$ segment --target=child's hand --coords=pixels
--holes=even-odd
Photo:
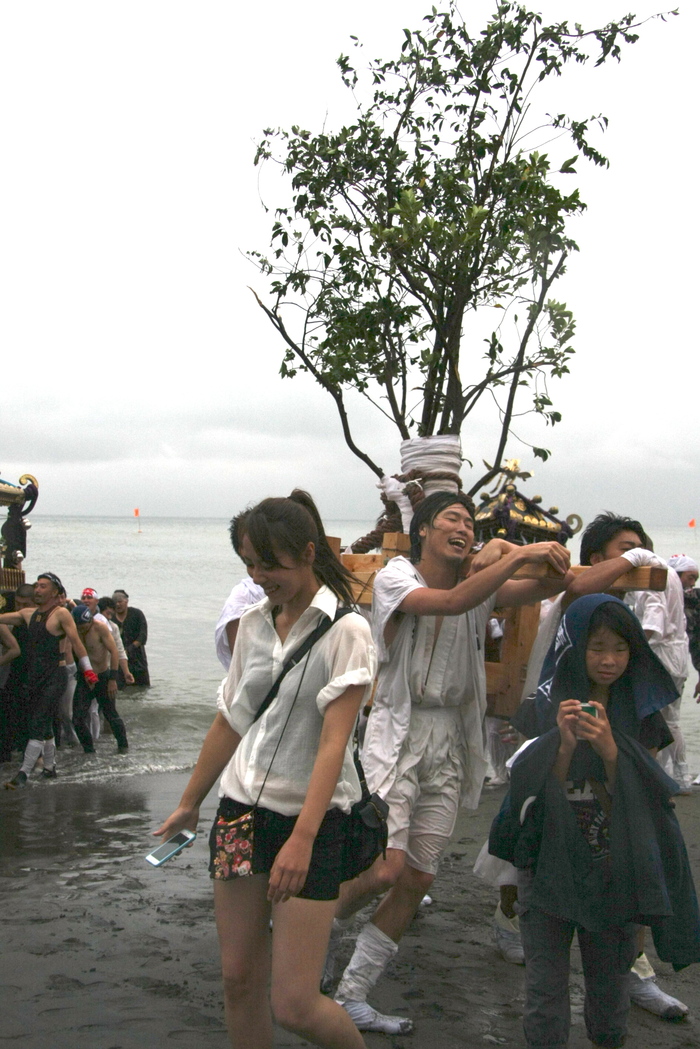
[[[581,707],[580,701],[573,699],[561,701],[557,713],[557,722],[560,732],[562,746],[566,749],[572,751],[576,748],[578,742],[577,729]]]
[[[591,701],[591,705],[597,709],[597,718],[581,710],[578,715],[577,734],[578,738],[589,742],[594,750],[604,762],[611,762],[616,759],[618,751],[612,733],[605,709],[599,702]]]

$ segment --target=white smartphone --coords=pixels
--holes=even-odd
[[[160,866],[192,842],[194,841],[197,835],[191,831],[183,829],[183,830],[169,839],[145,857],[146,861],[155,866]]]

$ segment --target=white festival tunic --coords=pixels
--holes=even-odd
[[[405,615],[390,646],[385,645],[384,631],[389,619],[409,593],[427,585],[415,566],[406,558],[399,556],[392,559],[376,576],[373,590],[372,631],[380,664],[376,691],[363,745],[362,760],[370,791],[386,796],[395,781],[399,752],[410,730],[412,711],[455,708],[461,720],[462,742],[467,752],[467,766],[462,784],[461,800],[464,807],[475,808],[478,804],[486,769],[484,723],[486,704],[486,682],[484,660],[486,624],[496,603],[495,594],[471,611],[455,616],[444,616],[436,643],[435,638],[436,616]]]
[[[231,726],[242,738],[221,779],[219,794],[245,804],[255,804],[269,769],[259,805],[285,816],[299,815],[305,799],[318,749],[326,707],[353,685],[364,686],[366,702],[374,678],[376,659],[369,627],[363,616],[354,612],[341,617],[286,676],[273,703],[256,723],[253,717],[290,656],[325,617],[334,618],[339,603],[332,591],[323,585],[282,643],[275,629],[269,598],[247,610],[241,618],[228,676],[221,684],[216,705]],[[352,735],[347,744],[340,776],[329,805],[346,813],[362,794],[353,760]],[[272,762],[273,754],[284,728],[283,740]]]
[[[222,609],[215,628],[215,644],[217,657],[226,670],[230,668],[231,652],[226,631],[227,623],[239,620],[245,610],[264,599],[264,589],[253,582],[252,578],[246,576],[239,583],[234,586]]]

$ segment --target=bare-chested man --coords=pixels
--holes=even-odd
[[[72,617],[76,625],[78,633],[87,650],[98,678],[93,694],[79,679],[76,688],[73,704],[73,725],[85,753],[94,753],[95,749],[89,725],[89,709],[93,696],[109,724],[116,740],[119,754],[129,750],[125,726],[116,709],[115,700],[117,692],[118,652],[108,624],[94,620],[90,611],[85,604],[78,604],[72,611]]]
[[[66,684],[66,670],[61,649],[64,637],[73,646],[87,688],[93,687],[98,680],[70,613],[60,604],[66,592],[59,578],[52,572],[40,574],[34,588],[35,609],[25,609],[0,615],[0,624],[11,626],[26,626],[28,631],[25,645],[27,660],[27,696],[29,711],[29,738],[20,770],[5,786],[10,789],[24,786],[39,757],[43,756],[43,778],[56,778],[53,725]]]
[[[134,679],[128,668],[128,661],[119,630],[113,619],[116,609],[116,604],[111,598],[105,597],[98,600],[98,594],[94,588],[87,587],[82,591],[81,602],[87,606],[95,621],[102,622],[109,627],[117,648],[119,659],[119,665],[127,685],[134,684]]]

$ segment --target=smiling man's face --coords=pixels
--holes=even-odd
[[[434,556],[460,563],[469,555],[474,539],[474,523],[468,510],[459,502],[445,508],[436,515],[431,524],[422,526],[420,532],[423,541],[421,560],[427,556]]]

